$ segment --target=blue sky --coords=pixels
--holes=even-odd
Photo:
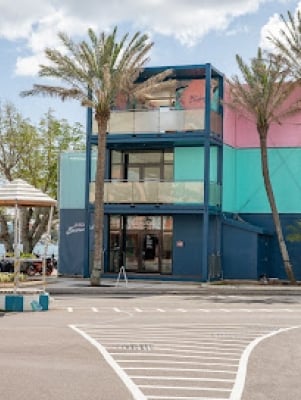
[[[86,111],[75,102],[71,101],[63,103],[53,99],[40,97],[20,98],[20,91],[30,89],[33,83],[41,82],[37,74],[39,64],[43,61],[43,51],[46,46],[54,47],[58,46],[56,31],[65,31],[76,39],[84,38],[88,27],[101,31],[106,31],[117,25],[120,33],[141,31],[148,33],[155,44],[151,54],[151,60],[148,66],[196,64],[211,63],[228,77],[238,72],[234,55],[240,54],[246,61],[255,55],[259,45],[265,47],[269,45],[265,38],[268,32],[277,33],[280,25],[279,14],[287,15],[287,9],[294,13],[301,5],[301,1],[285,0],[128,0],[87,0],[83,3],[76,0],[15,0],[11,2],[7,0],[0,0],[0,102],[11,101],[23,115],[36,123],[48,109],[52,108],[58,118],[66,118],[70,123],[79,122],[85,125]]]

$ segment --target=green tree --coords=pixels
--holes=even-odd
[[[48,194],[53,198],[57,198],[58,168],[58,158],[60,153],[64,151],[77,150],[82,150],[85,145],[84,139],[85,137],[82,126],[78,123],[71,127],[65,119],[59,120],[55,118],[52,110],[49,110],[41,119],[35,130],[35,134],[28,135],[26,141],[32,150],[29,158],[27,153],[22,152],[18,168],[18,176],[39,189]],[[46,231],[49,217],[49,208],[44,208],[37,207],[33,208],[23,208],[22,219],[22,242],[24,252],[30,253]],[[57,223],[57,210],[55,210],[53,222]]]
[[[88,42],[84,40],[76,43],[64,33],[59,33],[59,38],[64,48],[64,53],[56,49],[46,48],[45,53],[50,65],[40,65],[39,76],[44,77],[58,78],[63,82],[64,86],[42,85],[34,85],[33,89],[22,93],[23,96],[42,94],[59,97],[63,100],[68,99],[76,99],[84,106],[89,107],[93,110],[98,129],[98,147],[95,187],[94,232],[94,256],[91,277],[91,285],[99,285],[103,268],[103,259],[102,255],[103,243],[104,195],[104,182],[106,138],[111,109],[118,94],[122,94],[130,98],[135,98],[142,101],[154,91],[171,87],[169,78],[173,71],[167,70],[154,76],[143,82],[136,83],[142,69],[148,61],[148,55],[153,45],[147,35],[137,32],[130,39],[128,32],[118,42],[117,33],[117,26],[109,35],[103,32],[98,35],[91,29],[88,30]]]
[[[256,57],[251,60],[250,66],[246,64],[238,54],[236,57],[237,63],[243,78],[240,78],[236,75],[228,81],[230,92],[230,98],[229,105],[255,122],[260,142],[261,166],[264,183],[267,196],[270,206],[277,236],[280,251],[285,270],[288,278],[291,283],[295,283],[295,279],[286,244],[284,238],[280,219],[270,176],[268,159],[267,142],[270,127],[272,123],[276,123],[280,124],[282,120],[290,115],[300,112],[300,100],[293,103],[289,101],[290,96],[296,87],[296,82],[288,80],[290,73],[289,68],[284,68],[280,58],[272,55],[264,55],[259,47]]]
[[[63,151],[80,149],[84,149],[84,133],[79,123],[72,127],[64,120],[56,120],[51,109],[42,117],[37,127],[33,125],[21,115],[11,103],[4,103],[0,108],[0,175],[6,180],[10,181],[17,178],[23,179],[52,197],[57,197],[58,154]],[[24,208],[22,210],[22,242],[24,252],[30,253],[46,231],[49,213],[49,208]],[[9,252],[13,250],[13,239],[8,226],[10,218],[5,209],[1,209],[0,214],[1,233],[0,238]]]

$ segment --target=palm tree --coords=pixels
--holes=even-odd
[[[283,28],[279,30],[276,35],[271,35],[267,38],[272,42],[276,49],[276,52],[281,56],[284,63],[289,69],[291,73],[294,78],[300,80],[301,76],[301,62],[300,64],[301,56],[301,10],[299,9],[294,17],[290,11],[287,12],[287,20],[284,15],[280,16],[283,24]]]
[[[56,49],[46,48],[45,53],[50,65],[40,65],[39,76],[43,77],[60,79],[65,85],[57,86],[37,84],[33,86],[32,90],[21,92],[22,96],[35,95],[39,94],[59,97],[63,101],[67,99],[77,99],[84,107],[89,107],[93,110],[98,129],[98,155],[96,171],[95,190],[94,228],[94,254],[93,265],[90,279],[93,286],[100,285],[101,272],[103,268],[103,259],[102,255],[103,243],[104,195],[105,161],[106,137],[111,110],[117,95],[122,94],[130,98],[137,98],[142,101],[150,96],[152,92],[165,89],[171,87],[172,79],[167,79],[172,75],[172,70],[166,70],[138,84],[136,82],[143,68],[149,59],[148,55],[153,45],[146,34],[136,33],[130,38],[128,33],[123,36],[119,42],[117,39],[117,26],[110,34],[100,33],[98,37],[92,29],[88,30],[88,42],[84,40],[76,43],[64,33],[59,33],[58,36],[64,48],[64,52]]]
[[[285,270],[290,283],[296,283],[293,271],[283,233],[269,171],[267,144],[267,140],[270,127],[272,123],[276,123],[280,124],[283,119],[300,111],[300,99],[292,104],[288,104],[289,97],[296,87],[296,82],[288,80],[290,72],[289,68],[284,68],[280,57],[269,55],[264,56],[259,47],[256,57],[251,60],[250,67],[245,63],[239,55],[236,56],[237,63],[242,76],[243,82],[237,75],[228,81],[230,92],[230,100],[229,105],[238,111],[255,121],[260,142],[261,166],[264,183],[273,218],[280,251]]]

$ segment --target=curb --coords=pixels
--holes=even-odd
[[[96,295],[103,296],[126,295],[130,296],[133,295],[191,295],[206,296],[210,295],[214,296],[219,295],[235,295],[239,296],[243,295],[264,296],[301,296],[301,290],[292,288],[289,289],[285,288],[281,289],[271,288],[257,288],[227,287],[211,288],[204,287],[188,289],[190,288],[165,288],[143,287],[140,288],[136,287],[63,287],[55,287],[47,286],[47,292],[51,295]]]

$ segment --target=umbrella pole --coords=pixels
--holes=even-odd
[[[19,278],[20,258],[20,254],[19,241],[20,235],[19,231],[20,227],[19,214],[19,209],[17,203],[15,206],[15,217],[14,238],[14,292],[15,294],[19,285]]]
[[[42,263],[43,279],[43,287],[44,293],[46,290],[46,259],[48,250],[48,246],[50,241],[51,235],[51,226],[53,215],[53,206],[51,206],[50,210],[50,214],[48,219],[47,234],[46,238],[44,255]]]

